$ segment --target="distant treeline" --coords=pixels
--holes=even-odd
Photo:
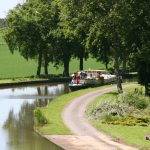
[[[0,28],[2,28],[6,27],[6,23],[5,19],[0,19]]]

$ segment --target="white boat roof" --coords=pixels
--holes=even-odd
[[[105,70],[82,70],[85,72],[108,72]]]

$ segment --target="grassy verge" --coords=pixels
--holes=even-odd
[[[70,101],[76,97],[77,97],[84,94],[97,89],[100,89],[112,86],[113,85],[106,85],[108,86],[104,86],[96,88],[91,88],[77,91],[67,94],[64,95],[57,98],[50,102],[48,106],[40,109],[44,117],[48,120],[48,124],[47,124],[43,126],[35,126],[35,130],[36,130],[42,134],[57,134],[61,135],[66,134],[70,134],[69,130],[66,128],[61,117],[61,113],[63,110],[65,106]]]
[[[37,77],[32,78],[28,77],[29,78],[25,77],[27,78],[16,78],[4,79],[0,79],[0,84],[7,83],[11,83],[22,82],[35,81],[45,80],[45,78],[35,78]]]
[[[110,99],[114,100],[117,94],[116,92],[112,92],[110,93],[105,94],[102,96],[97,98],[88,106],[87,111],[87,116],[88,116],[90,121],[98,130],[102,131],[107,134],[113,137],[114,137],[114,139],[121,141],[127,144],[133,145],[138,147],[138,148],[147,150],[150,149],[150,142],[145,140],[145,135],[149,133],[150,133],[150,127],[134,126],[128,126],[114,125],[102,124],[99,120],[95,120],[89,117],[89,114],[93,108],[97,106],[97,105],[103,101]],[[132,87],[125,89],[125,91],[130,91],[135,89],[135,87]],[[140,87],[139,85],[138,87]]]

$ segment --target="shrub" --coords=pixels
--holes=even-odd
[[[124,103],[129,104],[127,105],[132,106],[136,109],[144,109],[148,107],[149,103],[149,101],[150,101],[148,97],[145,97],[145,96],[138,93],[133,92],[129,92],[129,93],[120,94],[117,99],[117,101],[121,103],[121,102]]]
[[[97,105],[96,108],[93,109],[91,113],[92,118],[93,118],[97,119],[102,118],[107,115],[118,116],[122,116],[126,114],[128,112],[130,112],[129,109],[131,110],[131,109],[128,105],[124,104],[117,103],[116,101],[108,100],[105,101]]]
[[[136,126],[134,125],[141,126],[148,126],[150,122],[150,118],[145,117],[141,118],[142,117],[127,116],[120,117],[116,116],[107,115],[103,118],[102,123],[108,124],[119,125]]]
[[[38,108],[37,108],[34,113],[34,115],[38,124],[40,125],[44,125],[48,123],[48,122],[45,116],[44,117],[40,109]]]
[[[134,92],[132,92],[121,94],[117,97],[116,96],[116,100],[108,100],[104,101],[99,104],[91,111],[90,116],[95,119],[101,119],[103,124],[104,123],[117,125],[121,125],[136,126],[134,125],[141,126],[146,126],[150,125],[150,117],[149,119],[150,111],[150,98],[146,97],[143,95],[142,94],[142,89],[141,91],[136,89]],[[149,117],[146,117],[147,116]]]

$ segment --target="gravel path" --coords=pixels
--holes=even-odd
[[[116,86],[111,87],[107,88],[106,88],[94,91],[95,92],[90,92],[86,94],[76,98],[71,101],[65,108],[62,113],[62,117],[65,124],[70,130],[74,135],[79,136],[88,136],[100,144],[97,146],[97,150],[99,149],[104,150],[102,149],[111,150],[121,149],[124,150],[137,150],[137,148],[131,147],[118,142],[114,141],[113,140],[111,137],[107,136],[94,128],[89,123],[85,115],[85,112],[87,105],[97,97],[103,94],[111,91],[116,90]],[[135,84],[131,84],[127,85],[124,85],[123,88],[131,86],[135,86]],[[92,148],[89,149],[93,150],[92,149]],[[92,143],[92,140],[91,141]]]

